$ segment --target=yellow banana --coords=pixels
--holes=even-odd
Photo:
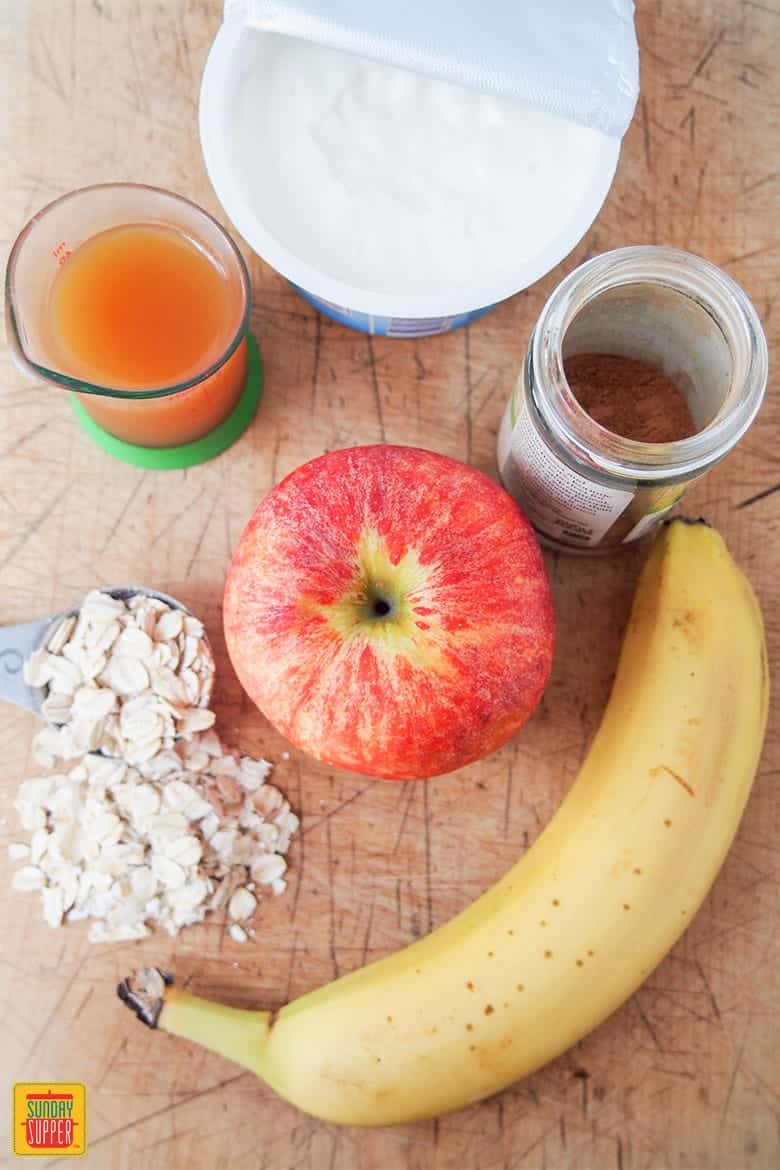
[[[120,985],[120,994],[147,1022],[210,1048],[248,1067],[289,1101],[316,1117],[350,1125],[387,1125],[436,1116],[497,1092],[567,1049],[607,1017],[643,982],[688,925],[722,865],[747,800],[762,746],[768,703],[768,677],[761,615],[753,593],[718,534],[703,524],[674,520],[658,536],[640,580],[609,704],[576,783],[538,841],[501,881],[448,924],[401,951],[304,996],[276,1012],[238,1010],[206,1001],[170,985],[153,968],[138,972]]]

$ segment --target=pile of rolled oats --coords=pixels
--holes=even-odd
[[[92,918],[89,939],[97,943],[146,937],[150,925],[159,924],[173,934],[186,925],[202,921],[208,911],[227,908],[231,938],[245,942],[261,892],[284,893],[287,850],[300,822],[279,790],[267,782],[272,765],[226,750],[212,727],[215,715],[207,707],[215,667],[200,622],[154,598],[139,595],[126,604],[97,592],[88,596],[78,619],[68,617],[25,667],[29,684],[48,688],[43,712],[62,726],[48,726],[36,738],[36,755],[44,765],[68,759],[75,767],[22,782],[15,804],[30,840],[9,845],[11,859],[24,863],[13,876],[15,890],[40,891],[44,918],[55,928],[65,921]]]
[[[214,677],[214,660],[200,620],[154,597],[139,593],[126,602],[95,590],[86,597],[78,615],[63,618],[44,646],[34,652],[24,665],[24,680],[31,686],[46,689],[41,711],[50,724],[35,739],[36,758],[47,767],[56,759],[72,759],[89,751],[99,751],[137,765],[152,759],[162,749],[170,749],[178,736],[189,736],[212,727],[216,717],[208,708]]]

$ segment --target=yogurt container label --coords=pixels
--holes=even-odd
[[[412,339],[446,333],[479,318],[492,309],[493,305],[462,314],[439,317],[392,317],[363,313],[314,296],[305,289],[291,282],[293,287],[299,295],[320,312],[341,324],[346,325],[358,331],[373,335]]]

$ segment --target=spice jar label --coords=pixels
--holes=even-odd
[[[502,421],[498,445],[498,459],[500,476],[505,487],[521,506],[538,532],[554,541],[581,547],[595,547],[634,498],[634,492],[609,487],[579,474],[552,453],[531,422],[524,402],[515,402],[516,418],[512,419],[513,406],[511,399]]]

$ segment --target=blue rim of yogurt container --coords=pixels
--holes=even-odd
[[[334,304],[313,295],[309,291],[290,281],[291,286],[307,303],[332,320],[362,333],[404,339],[411,339],[441,335],[471,323],[498,306],[494,304],[459,314],[442,317],[391,317],[374,315]]]
[[[341,321],[365,332],[377,332],[354,323],[357,315],[379,319],[439,319],[485,312],[507,298],[531,286],[561,262],[576,247],[595,220],[611,188],[620,153],[621,139],[601,134],[601,145],[589,182],[585,186],[576,212],[521,271],[506,273],[494,284],[469,291],[441,291],[431,294],[394,294],[380,293],[347,284],[310,265],[267,230],[236,180],[228,149],[228,96],[236,85],[235,55],[242,38],[265,35],[234,19],[223,22],[208,54],[200,91],[199,124],[202,153],[212,186],[233,224],[256,253],[285,278],[317,308],[333,317],[336,311],[348,318]],[[566,158],[561,158],[562,179],[565,179]]]

